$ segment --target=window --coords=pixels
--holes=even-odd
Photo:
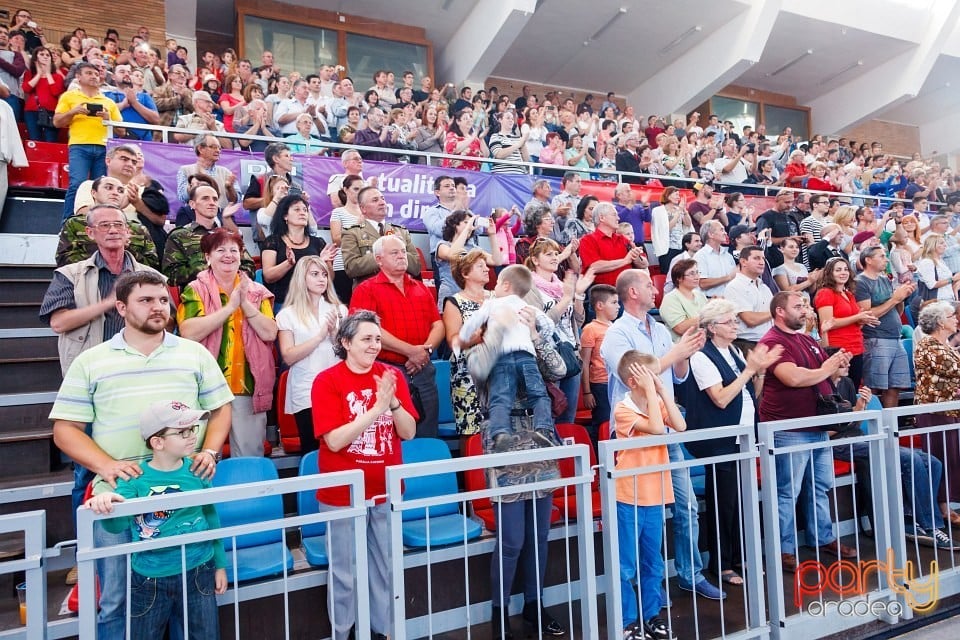
[[[745,126],[756,128],[759,110],[759,103],[718,96],[714,96],[711,100],[711,114],[718,115],[721,123],[728,120],[733,123],[735,132],[740,134]],[[705,118],[701,117],[701,123],[705,122]]]
[[[284,72],[298,71],[303,75],[315,73],[321,64],[337,64],[337,33],[331,30],[246,15],[244,19],[244,47],[242,57],[250,59],[255,69],[259,66],[262,52],[269,49],[274,55],[274,65]]]
[[[429,75],[427,58],[428,51],[426,46],[418,45],[348,33],[346,37],[348,66],[349,72],[355,82],[357,90],[364,90],[373,84],[373,74],[380,69],[393,70],[397,77],[396,86],[401,86],[400,76],[403,71],[412,70],[417,78]]]
[[[807,110],[764,105],[764,123],[765,121],[768,136],[775,136],[782,132],[785,127],[790,127],[795,140],[809,140],[808,115]]]

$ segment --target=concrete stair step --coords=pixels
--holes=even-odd
[[[29,361],[10,361],[0,364],[0,379],[4,380],[4,391],[9,394],[45,392],[56,392],[62,380],[59,359],[47,357]]]
[[[13,279],[0,277],[0,303],[11,302],[34,302],[38,303],[42,302],[45,293],[49,285],[49,280],[33,279]]]
[[[46,325],[40,320],[39,316],[40,302],[0,302],[0,329],[41,328],[46,328]]]

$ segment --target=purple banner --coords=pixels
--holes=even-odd
[[[476,171],[467,171],[416,164],[401,164],[364,161],[364,177],[378,177],[378,185],[388,204],[388,218],[390,222],[403,225],[412,231],[424,231],[420,213],[422,209],[436,203],[432,184],[437,176],[465,177],[469,183],[468,190],[472,199],[471,208],[477,214],[488,216],[494,207],[522,206],[531,199],[533,181],[545,177],[524,175],[508,176]],[[177,197],[177,171],[182,166],[193,164],[197,160],[193,149],[190,145],[144,142],[139,144],[145,156],[145,172],[162,185],[171,207],[170,219],[174,219],[177,211],[183,204]],[[304,188],[310,197],[311,209],[322,228],[328,226],[332,206],[327,191],[330,176],[344,172],[339,159],[312,155],[295,154],[294,172],[303,178]],[[219,164],[231,170],[238,177],[238,191],[244,192],[253,177],[268,173],[268,168],[261,153],[223,150]],[[239,224],[250,222],[247,212],[235,216]],[[555,193],[559,191],[560,179],[549,177]],[[110,146],[123,142],[111,140]]]

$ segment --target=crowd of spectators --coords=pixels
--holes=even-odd
[[[901,391],[912,388],[900,312],[913,306],[938,341],[947,317],[930,318],[931,301],[955,302],[960,284],[960,196],[950,170],[916,156],[907,162],[883,153],[882,145],[816,136],[800,144],[787,129],[775,135],[692,113],[687,121],[639,116],[609,95],[598,107],[589,93],[580,104],[558,92],[535,96],[526,86],[515,100],[491,89],[435,87],[430,78],[379,70],[364,93],[340,66],[325,65],[306,76],[278,69],[267,50],[256,65],[231,51],[202,53],[200,67],[190,70],[183,47],[168,39],[162,52],[143,27],[124,47],[113,29],[99,42],[80,29],[51,48],[26,11],[17,11],[10,29],[0,27],[0,91],[33,140],[56,141],[67,128],[71,169],[55,277],[41,312],[60,336],[64,373],[81,352],[121,339],[125,319],[115,310],[114,281],[131,271],[160,271],[181,295],[174,324],[183,338],[201,343],[218,364],[232,399],[232,426],[201,442],[212,459],[227,439],[235,455],[261,455],[278,364],[290,366],[286,411],[295,413],[304,451],[318,448],[341,469],[371,452],[350,447],[372,429],[388,441],[437,434],[438,393],[451,393],[458,435],[483,433],[487,449],[499,450],[482,418],[487,403],[468,356],[491,346],[489,335],[459,333],[490,299],[490,271],[523,264],[529,278],[514,322],[540,362],[565,352],[583,369],[544,377],[557,398],[552,415],[558,423],[572,422],[578,406],[593,410],[592,439],[623,431],[615,418],[644,398],[670,397],[651,433],[670,425],[675,384],[678,405],[718,408],[718,421],[687,420],[689,429],[813,415],[820,383],[846,376],[863,398],[876,393],[885,406],[896,406]],[[538,162],[563,179],[556,196],[548,180],[536,181],[528,203],[504,203],[487,219],[472,212],[463,177],[439,176],[434,183],[436,202],[422,211],[438,296],[420,283],[421,263],[409,231],[386,220],[387,204],[374,179],[362,177],[363,160],[419,161],[403,151],[443,152],[443,167],[510,173],[527,169],[497,161]],[[198,160],[179,169],[176,225],[158,182],[143,172],[144,155],[136,143],[107,147],[105,120],[177,126],[176,142],[192,144]],[[792,497],[807,489],[807,540],[840,557],[851,553],[831,532],[823,459],[813,455],[783,471],[781,531],[794,534]],[[331,244],[320,239],[310,204],[324,195],[307,193],[292,171],[294,153],[328,153],[327,141],[379,149],[341,152],[344,173],[330,179]],[[96,474],[112,483],[119,475],[112,462],[82,454],[101,435],[95,424],[91,443],[60,428],[58,444],[92,470],[78,466],[78,486]],[[236,145],[263,156],[270,173],[245,185],[218,163],[221,149]],[[681,587],[715,600],[726,596],[702,575],[699,555],[677,552]],[[724,537],[710,556],[716,583],[738,584],[737,541]],[[913,536],[946,549],[956,546],[942,527],[960,520],[946,505],[937,518],[913,523]],[[262,285],[233,217],[242,208],[250,212],[262,261]],[[609,178],[602,170],[633,172],[614,188],[612,203],[581,193],[583,180]],[[675,550],[696,546],[697,512],[678,509]],[[746,205],[751,185],[781,186],[766,211]],[[437,389],[433,359],[451,351],[451,389]],[[497,411],[519,418],[511,403],[524,401],[523,392],[498,387]],[[673,473],[671,496],[689,505],[690,475]],[[731,475],[722,473],[709,488],[711,495],[730,495]],[[646,637],[660,637],[657,615],[644,606]],[[796,568],[796,540],[784,538],[784,567]],[[153,136],[131,127],[114,129],[118,137],[145,141]],[[621,366],[621,356],[632,349],[658,357]],[[637,194],[634,184],[662,187],[657,203]],[[274,141],[223,138],[223,132],[265,136]],[[881,208],[865,203],[868,195],[897,199]],[[709,524],[730,535],[730,513]],[[343,414],[317,411],[317,401],[340,406]],[[542,431],[542,404],[527,432]],[[553,636],[565,633],[557,621],[542,618]],[[314,378],[331,384],[320,393]],[[812,440],[801,435],[780,444]]]

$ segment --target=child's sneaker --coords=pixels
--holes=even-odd
[[[535,429],[531,438],[539,445],[543,447],[550,447],[559,446],[563,443],[559,439],[555,429],[552,428],[548,429]]]
[[[664,621],[658,617],[652,617],[643,624],[643,628],[649,638],[653,640],[674,640],[674,639]]]
[[[649,640],[642,624],[637,621],[626,626],[623,632],[622,640]]]

